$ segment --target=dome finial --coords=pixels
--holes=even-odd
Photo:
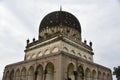
[[[62,6],[60,4],[60,11],[62,11]]]

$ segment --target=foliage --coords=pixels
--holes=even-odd
[[[120,66],[112,68],[114,69],[113,74],[114,75],[116,75],[117,80],[120,80]]]

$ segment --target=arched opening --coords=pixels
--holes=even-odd
[[[97,76],[96,78],[96,71],[94,69],[92,72],[92,80],[96,80]]]
[[[104,71],[103,76],[103,80],[106,80],[106,76]]]
[[[36,80],[42,80],[43,74],[43,67],[40,65],[39,65],[36,70]]]
[[[85,74],[86,80],[90,80],[91,79],[90,75],[91,77],[90,69],[88,67],[85,72]]]
[[[10,80],[14,80],[14,70],[12,70],[10,74]]]
[[[79,66],[78,69],[78,80],[83,80],[84,76],[84,71],[82,66]]]
[[[26,68],[24,67],[21,71],[21,80],[26,80]]]
[[[5,76],[5,80],[9,80],[9,71],[7,71]]]
[[[34,68],[31,66],[28,71],[28,80],[34,80]]]
[[[74,71],[74,65],[71,63],[70,63],[67,68],[67,77],[71,79],[71,80],[75,80]]]
[[[45,73],[45,80],[54,80],[54,65],[52,63],[48,63],[46,66]]]
[[[98,80],[102,80],[101,72],[99,70],[98,73]]]
[[[17,69],[15,74],[15,78],[16,80],[20,80],[20,71],[21,70]]]
[[[108,75],[107,73],[107,79],[105,80],[111,80],[110,77],[109,73]]]

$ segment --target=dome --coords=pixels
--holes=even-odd
[[[55,27],[60,25],[70,27],[75,29],[78,30],[78,31],[81,35],[81,28],[80,24],[78,20],[75,16],[68,12],[64,11],[54,11],[56,12],[52,12],[45,16],[41,22],[40,26],[39,27],[39,32],[43,31],[41,30],[46,28],[49,27],[50,28],[51,27]]]

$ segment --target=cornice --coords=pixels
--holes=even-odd
[[[90,53],[90,54],[94,55],[93,51],[92,53],[92,48],[84,43],[80,41],[74,40],[74,38],[73,37],[69,37],[62,33],[58,32],[54,35],[55,36],[51,35],[47,38],[43,40],[41,39],[42,40],[38,40],[34,42],[28,44],[26,48],[25,52],[38,48],[44,45],[45,45],[58,41],[64,41],[72,45],[73,45],[78,48],[85,51]]]
[[[54,53],[50,53],[50,54],[39,57],[35,59],[27,60],[19,62],[12,64],[6,66],[5,69],[9,68],[10,67],[14,67],[19,66],[25,64],[29,63],[27,64],[34,62],[32,63],[36,63],[38,61],[49,58],[57,57],[61,55],[64,56],[68,57],[77,61],[83,62],[84,64],[88,64],[92,66],[96,66],[98,68],[106,69],[110,71],[112,71],[110,69],[104,66],[91,62],[79,57],[68,53],[63,51],[61,51]]]

